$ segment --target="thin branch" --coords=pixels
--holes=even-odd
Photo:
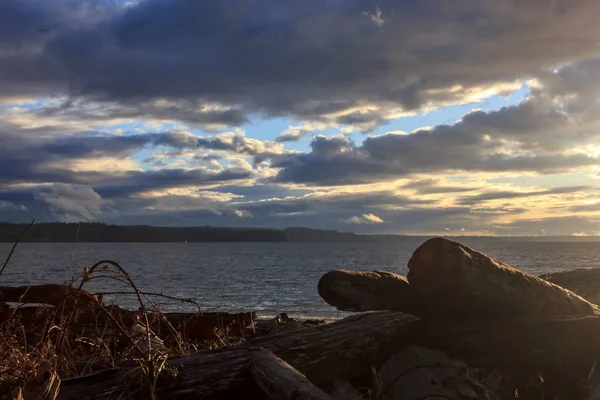
[[[34,218],[30,223],[19,236],[16,240],[7,258],[4,263],[2,268],[0,271],[0,277],[6,268],[12,256],[15,249],[22,238],[28,230],[33,224],[34,224],[35,220]]]
[[[199,303],[195,301],[190,298],[184,298],[167,295],[162,293],[150,292],[141,292],[139,293],[145,296],[155,296],[177,301],[184,303],[194,304],[198,308],[198,312],[201,312],[201,308]],[[95,294],[102,295],[138,295],[134,292],[124,291],[112,291],[110,292],[95,292]]]

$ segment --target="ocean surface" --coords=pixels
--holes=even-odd
[[[82,273],[84,268],[104,259],[114,260],[124,268],[142,291],[157,292],[196,300],[204,311],[229,311],[256,310],[261,317],[287,311],[289,316],[336,318],[346,316],[325,303],[317,294],[317,282],[324,273],[332,269],[383,270],[405,275],[407,271],[406,265],[412,253],[425,239],[408,237],[385,243],[306,243],[300,244],[262,243],[23,243],[19,245],[5,272],[0,278],[0,285],[18,285],[65,282]],[[514,241],[486,238],[467,238],[461,242],[519,269],[536,274],[579,268],[600,267],[600,242],[554,242]],[[124,284],[105,278],[90,281],[86,286],[89,290],[107,292],[129,290]],[[124,306],[136,307],[135,297],[127,295],[110,295],[105,297]],[[157,299],[165,311],[188,310],[194,309],[179,303]],[[13,244],[0,242],[0,260],[4,260]]]

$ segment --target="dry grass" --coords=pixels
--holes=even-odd
[[[136,377],[128,387],[129,392],[122,398],[132,397],[156,399],[156,386],[161,375],[176,375],[178,370],[167,367],[166,361],[170,357],[186,355],[202,349],[212,349],[240,343],[245,339],[233,336],[227,327],[215,329],[214,340],[199,342],[186,339],[169,321],[160,309],[160,305],[147,294],[139,290],[129,275],[117,262],[104,260],[87,269],[71,283],[74,290],[66,291],[62,303],[53,306],[30,308],[20,306],[3,312],[10,313],[0,327],[0,398],[55,399],[58,393],[61,379],[77,376],[104,369],[117,367],[125,363],[137,365],[132,376]],[[94,297],[90,298],[83,289],[87,283],[99,279],[106,279],[117,282],[127,288],[120,293],[130,293],[138,299],[139,311],[133,313],[114,306],[107,306]],[[160,324],[164,331],[157,333],[152,329]],[[188,298],[178,301],[191,302]]]

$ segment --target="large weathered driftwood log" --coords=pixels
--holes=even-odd
[[[592,315],[600,313],[600,309],[574,293],[529,274],[520,271],[460,244],[444,238],[435,238],[427,241],[415,251],[408,264],[408,280],[412,289],[440,311],[442,315],[448,315],[454,317],[470,317],[475,316],[496,317],[502,315],[544,315],[548,316],[569,315]]]
[[[380,271],[371,271],[365,272],[357,271],[337,270],[328,272],[321,278],[318,284],[319,295],[329,304],[342,311],[360,311],[393,310],[406,312],[418,315],[417,309],[419,305],[405,277],[392,273]]]
[[[509,315],[589,315],[598,313],[598,308],[587,301],[600,302],[600,269],[568,271],[536,277],[517,270],[457,243],[437,237],[425,243],[416,251],[410,263],[409,281],[404,277],[393,273],[378,271],[354,271],[338,270],[325,273],[318,283],[319,294],[329,304],[341,310],[354,311],[397,310],[420,316],[450,315],[480,313],[486,316]],[[555,284],[549,286],[546,281]]]
[[[555,284],[571,291],[591,302],[595,304],[600,303],[600,268],[592,268],[590,269],[577,269],[569,271],[564,271],[555,273],[540,275],[540,278]]]
[[[237,396],[249,389],[251,348],[259,346],[271,351],[302,373],[315,384],[331,382],[340,378],[350,378],[370,373],[371,368],[379,368],[390,355],[407,346],[411,325],[418,319],[410,315],[394,312],[359,314],[327,325],[258,339],[243,345],[211,351],[205,351],[181,358],[169,360],[168,367],[179,369],[178,377],[161,381],[159,385],[159,398],[179,399],[220,398],[227,396]],[[116,399],[122,394],[128,382],[139,382],[128,368],[108,371],[100,374],[63,381],[59,399]]]
[[[330,396],[310,382],[306,377],[287,363],[276,356],[271,352],[263,348],[259,348],[252,351],[252,358],[251,373],[258,386],[269,399],[276,400],[333,400]]]
[[[461,362],[451,359],[441,352],[413,346],[401,351],[392,357],[382,367],[379,374],[387,400],[412,400],[433,399],[462,400],[489,400],[495,398],[476,379],[472,377],[467,367]]]

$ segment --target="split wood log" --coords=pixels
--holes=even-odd
[[[242,345],[210,351],[204,351],[185,357],[169,360],[167,366],[181,371],[177,377],[160,379],[157,391],[159,398],[184,399],[238,398],[244,392],[252,389],[250,374],[251,347],[261,346],[272,352],[305,375],[309,380],[318,385],[342,378],[348,379],[370,373],[371,368],[378,368],[393,354],[408,345],[411,326],[418,319],[410,315],[394,312],[358,314],[327,325],[260,338]],[[65,400],[84,399],[116,399],[127,390],[127,382],[137,382],[133,368],[124,368],[93,375],[70,379],[63,381],[58,399]]]
[[[540,275],[540,278],[569,290],[584,298],[592,303],[596,304],[600,303],[600,268],[582,269],[584,268],[569,271],[565,271],[554,273]]]
[[[406,278],[396,274],[380,271],[370,271],[366,272],[358,271],[337,270],[328,272],[322,276],[318,284],[318,293],[326,302],[340,310],[357,312],[364,311],[391,310],[407,312],[413,314],[418,314],[419,303],[416,299]]]
[[[261,347],[251,351],[252,355],[251,373],[260,390],[270,399],[275,400],[333,400],[330,396],[310,382],[306,377],[287,363],[276,356],[271,352]]]
[[[574,293],[529,274],[522,272],[463,245],[444,238],[434,238],[425,242],[415,251],[408,264],[409,272],[407,277],[411,287],[418,295],[426,298],[430,305],[442,315],[453,318],[478,316],[485,317],[532,315],[548,316],[571,315],[600,315],[600,309]]]
[[[412,346],[401,351],[392,357],[383,365],[379,373],[383,390],[387,400],[411,400],[434,399],[461,400],[490,400],[496,397],[473,377],[465,364],[459,361],[453,360],[441,352]]]

